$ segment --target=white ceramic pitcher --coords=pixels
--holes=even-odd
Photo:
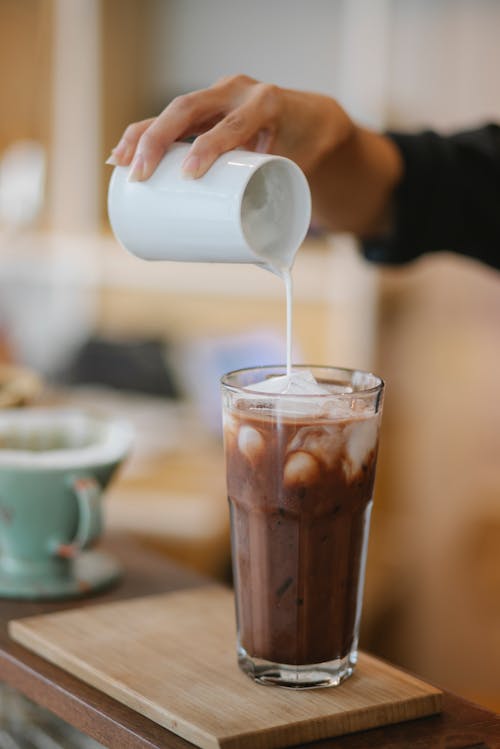
[[[181,165],[190,147],[187,143],[174,143],[168,150],[153,175],[145,182],[128,182],[129,167],[115,167],[109,187],[108,208],[112,229],[123,246],[134,255],[149,260],[169,260],[195,262],[225,262],[258,264],[279,273],[292,265],[294,257],[308,230],[311,213],[311,198],[308,183],[301,169],[293,161],[280,157],[235,149],[220,156],[204,176],[196,179],[182,177]]]

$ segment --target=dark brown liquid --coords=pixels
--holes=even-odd
[[[233,565],[235,577],[238,624],[241,644],[250,656],[284,664],[314,664],[345,657],[352,648],[360,605],[360,584],[369,523],[376,457],[377,417],[340,420],[275,419],[240,410],[232,412],[225,429],[228,491],[231,512]],[[367,426],[368,438],[351,460],[348,440]]]

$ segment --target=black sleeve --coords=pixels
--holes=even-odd
[[[374,262],[396,264],[407,262],[425,253],[444,250],[472,256],[500,270],[500,125],[491,124],[479,129],[443,137],[431,131],[415,135],[388,133],[402,154],[404,165],[403,179],[395,192],[393,230],[390,236],[365,240],[363,246],[365,256]]]

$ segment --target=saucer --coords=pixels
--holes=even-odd
[[[40,579],[16,577],[0,571],[0,598],[35,600],[72,598],[81,597],[102,590],[116,581],[121,576],[121,569],[117,562],[105,552],[92,550],[81,552],[73,562],[72,567],[72,576],[66,578]]]

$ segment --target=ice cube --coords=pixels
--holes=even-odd
[[[288,487],[300,484],[310,484],[317,480],[320,471],[320,467],[318,461],[313,456],[306,452],[302,451],[298,451],[291,454],[286,462],[284,472],[284,484]]]
[[[314,425],[300,428],[295,435],[288,446],[288,452],[301,451],[306,451],[320,462],[330,469],[334,466],[338,458],[342,443],[341,433],[338,427],[330,425]]]
[[[375,449],[377,443],[378,429],[378,420],[375,416],[371,418],[354,420],[346,429],[346,451],[347,459],[344,463],[344,471],[348,479],[353,479],[361,469],[363,463],[368,457],[370,452]]]
[[[302,371],[292,372],[288,380],[287,389],[286,387],[285,393],[292,395],[325,395],[329,394],[329,390],[318,383],[311,372],[307,370],[300,370]]]
[[[288,383],[288,376],[278,376],[276,377],[271,377],[253,384],[245,387],[245,389],[255,392],[269,394],[280,394],[284,392]]]
[[[247,425],[245,425],[240,428],[238,436],[238,445],[239,449],[251,463],[254,463],[261,455],[265,447],[264,439],[258,430]]]
[[[335,396],[348,394],[353,392],[353,388],[347,385],[330,383],[326,386],[318,383],[310,370],[296,370],[290,375],[273,376],[243,388],[246,392],[243,399],[252,401],[252,407],[263,408],[277,412],[283,416],[298,417],[319,417],[337,420],[349,418],[353,408],[353,402],[347,398],[335,398]],[[271,397],[267,400],[257,401],[254,393],[267,394]],[[284,398],[275,398],[281,394]],[[333,396],[328,399],[323,396]]]
[[[281,376],[271,377],[247,387],[246,390],[273,395],[282,395],[286,397],[279,398],[268,404],[270,408],[274,408],[281,414],[287,416],[314,416],[319,414],[324,406],[324,398],[312,399],[314,395],[323,396],[329,394],[329,390],[318,384],[311,372],[306,370],[294,371],[290,376],[285,375]]]
[[[292,372],[290,376],[287,375],[272,377],[246,387],[247,390],[251,390],[257,392],[272,394],[297,395],[324,395],[329,393],[329,390],[318,384],[312,373],[306,369],[300,371]]]
[[[277,410],[280,415],[284,417],[312,419],[318,418],[324,415],[326,404],[321,398],[314,398],[310,395],[304,396],[295,395],[280,399],[277,405]]]

